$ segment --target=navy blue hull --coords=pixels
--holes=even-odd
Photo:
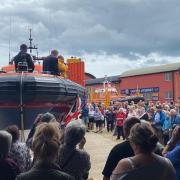
[[[49,112],[55,115],[56,119],[59,121],[63,121],[66,116],[70,110],[70,109],[72,105],[67,103],[68,104],[65,104],[53,105],[46,107],[43,103],[41,107],[30,107],[24,108],[23,113],[23,125],[24,129],[30,129],[32,126],[34,121],[38,114]],[[0,128],[4,128],[10,125],[15,124],[21,129],[22,125],[21,118],[21,112],[19,108],[5,107],[7,108],[1,107],[0,110]]]
[[[49,112],[53,113],[56,117],[58,121],[63,121],[71,109],[75,102],[78,96],[83,99],[86,95],[86,89],[71,81],[63,79],[59,77],[43,75],[36,75],[29,73],[25,74],[21,73],[16,73],[15,75],[7,74],[0,75],[0,128],[4,128],[9,125],[15,124],[19,126],[20,129],[25,128],[23,129],[28,129],[32,127],[34,121],[37,115],[42,113]]]

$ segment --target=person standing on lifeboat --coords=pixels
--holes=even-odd
[[[20,47],[20,51],[12,60],[11,64],[13,64],[14,61],[15,67],[15,71],[17,72],[24,71],[33,72],[34,70],[34,65],[31,55],[27,53],[27,50],[28,48],[26,44],[22,44]]]
[[[58,67],[58,51],[56,50],[52,50],[50,55],[44,59],[43,64],[43,73],[55,75],[60,75],[60,73]]]
[[[67,64],[64,62],[64,57],[61,55],[59,55],[58,58],[58,68],[61,73],[61,75],[65,78],[67,78],[67,74],[68,68]]]

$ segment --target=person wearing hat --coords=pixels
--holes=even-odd
[[[19,67],[20,63],[23,64],[21,63],[26,63],[27,65],[27,71],[29,72],[33,72],[34,70],[34,64],[31,56],[29,56],[31,55],[27,53],[27,50],[28,48],[26,44],[21,44],[20,47],[20,52],[13,58],[12,63],[14,62],[15,66],[15,68],[16,72],[20,71]]]
[[[50,55],[48,57],[47,56],[43,62],[43,72],[47,74],[58,75],[59,75],[60,71],[59,73],[58,62],[58,51],[56,50],[52,50]]]

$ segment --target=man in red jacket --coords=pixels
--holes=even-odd
[[[117,111],[115,115],[116,119],[117,131],[117,139],[120,139],[120,136],[122,136],[124,141],[124,139],[125,139],[123,131],[123,124],[126,118],[126,114],[124,113],[123,108],[121,108],[118,110]]]

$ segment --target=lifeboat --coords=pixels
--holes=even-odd
[[[40,73],[41,69],[37,67],[35,73],[22,72],[16,73],[13,71],[14,69],[12,66],[4,67],[0,73],[0,128],[4,128],[9,125],[16,124],[22,129],[27,129],[31,128],[35,118],[39,114],[47,112],[54,114],[58,121],[66,123],[73,117],[77,117],[80,110],[81,101],[85,102],[86,94],[86,89],[80,85],[76,83],[62,77]]]

